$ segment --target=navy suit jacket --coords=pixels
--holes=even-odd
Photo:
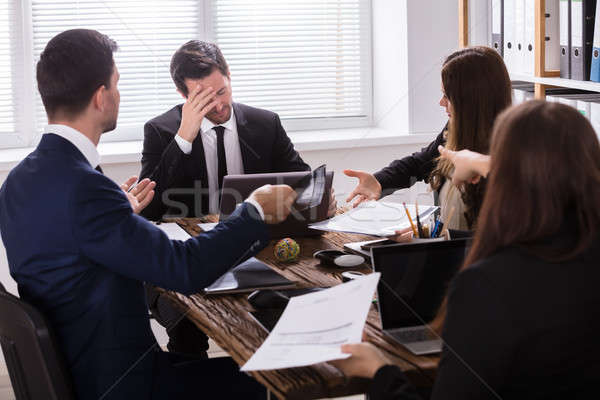
[[[185,241],[172,241],[159,229],[143,218],[133,213],[126,196],[114,182],[92,168],[78,149],[68,141],[57,135],[45,134],[37,148],[11,171],[0,191],[0,229],[7,253],[11,275],[17,281],[20,296],[40,309],[49,320],[56,333],[73,378],[78,398],[97,399],[108,392],[107,398],[150,398],[153,378],[160,372],[161,353],[151,332],[142,281],[187,294],[198,292],[224,273],[241,258],[255,253],[268,243],[268,231],[265,223],[256,218],[256,208],[246,203],[240,206],[232,217],[209,232]]]
[[[180,126],[182,115],[181,104],[147,122],[144,127],[144,142],[142,154],[140,179],[149,178],[156,182],[155,196],[151,204],[141,214],[150,220],[158,220],[166,213],[174,212],[179,216],[193,217],[208,213],[208,181],[203,144],[200,133],[192,143],[192,151],[188,156],[182,152],[174,138]],[[310,171],[310,166],[304,162],[293,146],[283,127],[277,114],[269,111],[251,107],[240,103],[233,103],[233,107],[238,133],[243,164],[245,174],[303,171]],[[162,196],[165,191],[173,188],[182,189],[184,193],[170,195],[169,200],[185,205],[186,215],[178,215],[182,210],[171,210],[162,200]],[[189,193],[191,189],[202,191],[203,195]]]

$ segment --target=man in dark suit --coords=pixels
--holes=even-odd
[[[63,32],[48,42],[37,65],[38,87],[50,122],[37,148],[11,171],[0,191],[0,227],[7,252],[11,275],[17,281],[20,296],[41,310],[54,330],[72,376],[78,399],[154,399],[203,397],[208,398],[259,398],[264,389],[248,376],[239,373],[236,365],[227,359],[200,360],[161,352],[151,331],[142,281],[187,294],[197,292],[211,283],[243,257],[254,254],[268,243],[268,230],[264,220],[276,223],[288,215],[295,193],[288,185],[269,186],[258,189],[227,219],[210,232],[184,241],[171,241],[160,229],[136,214],[151,200],[153,183],[146,179],[128,193],[128,183],[121,188],[99,171],[97,145],[102,133],[115,128],[120,100],[117,85],[119,74],[112,58],[117,43],[96,31],[79,29]],[[282,208],[275,199],[284,199]]]
[[[300,171],[307,171],[311,168],[298,156],[276,113],[232,102],[232,94],[229,67],[219,48],[215,44],[193,40],[180,47],[171,58],[170,72],[178,92],[186,99],[185,103],[177,106],[147,122],[145,126],[141,177],[156,181],[156,195],[152,202],[141,214],[150,220],[160,219],[165,213],[171,216],[186,217],[198,216],[209,213],[218,214],[221,184],[224,175]],[[152,285],[147,285],[147,293],[150,310],[158,322],[166,328],[169,336],[168,349],[173,352],[203,355],[208,348],[208,338],[192,323],[188,320]],[[333,194],[330,200],[330,216],[335,212],[336,204]]]
[[[300,171],[311,170],[295,150],[276,113],[233,102],[229,68],[219,48],[215,44],[192,40],[180,47],[172,57],[170,72],[179,93],[186,99],[185,103],[177,106],[145,123],[141,177],[156,181],[156,196],[141,215],[153,220],[159,219],[166,213],[172,216],[187,217],[219,213],[219,198],[223,175]]]

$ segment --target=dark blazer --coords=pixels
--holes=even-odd
[[[442,334],[445,344],[433,392],[432,399],[578,399],[597,398],[600,375],[600,321],[596,315],[600,306],[600,269],[597,264],[600,257],[600,240],[596,239],[587,251],[574,259],[563,262],[548,262],[522,249],[515,247],[507,248],[473,265],[459,274],[450,288],[446,325]],[[394,366],[385,366],[376,373],[370,392],[372,400],[419,398],[400,370]],[[569,235],[552,240],[549,250],[560,246],[572,236],[573,230]]]
[[[202,190],[208,194],[207,173],[202,141],[200,133],[192,143],[192,152],[188,155],[183,153],[174,139],[181,123],[182,105],[177,105],[167,112],[156,117],[146,123],[144,127],[144,142],[142,154],[140,179],[149,178],[156,181],[156,194],[151,204],[143,211],[142,215],[153,220],[160,219],[169,208],[162,200],[163,193],[168,189],[177,188]],[[243,104],[233,103],[244,169],[245,174],[280,172],[305,171],[310,169],[295,150],[280,121],[278,115],[272,112],[247,106]],[[191,217],[208,213],[208,196],[186,193],[168,196],[170,200],[184,203],[188,212],[185,216]],[[193,199],[201,199],[200,205]]]
[[[399,189],[410,187],[418,181],[423,181],[427,182],[431,173],[436,165],[436,158],[440,155],[438,149],[438,145],[445,145],[444,131],[447,129],[447,124],[433,142],[419,152],[416,152],[411,155],[398,160],[393,161],[390,165],[375,173],[374,176],[378,180],[382,187],[382,195],[385,196]]]
[[[156,374],[165,368],[163,353],[156,350],[156,342],[151,330],[142,282],[146,281],[165,288],[187,294],[198,292],[220,276],[246,254],[253,254],[268,243],[268,231],[265,223],[251,216],[256,210],[246,203],[237,208],[234,216],[213,230],[185,241],[172,241],[159,229],[142,217],[135,215],[121,189],[110,179],[93,169],[78,149],[68,141],[56,135],[45,134],[37,148],[12,170],[0,190],[0,229],[7,252],[11,276],[17,281],[20,296],[40,309],[49,320],[55,331],[73,377],[78,399],[99,399],[113,384],[118,383],[107,398],[132,398],[149,399]]]

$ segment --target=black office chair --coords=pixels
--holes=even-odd
[[[8,369],[13,389],[17,400],[36,400],[40,399],[65,400],[75,399],[69,374],[65,366],[53,335],[43,315],[33,307],[5,290],[4,286],[0,284],[0,342]]]

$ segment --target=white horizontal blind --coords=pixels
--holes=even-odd
[[[95,29],[117,41],[119,49],[115,54],[115,61],[120,74],[119,86],[121,98],[117,131],[120,139],[142,139],[142,123],[166,111],[174,105],[182,102],[181,96],[177,93],[169,72],[170,59],[176,49],[189,40],[198,38],[201,24],[201,2],[195,0],[32,0],[32,11],[34,58],[36,62],[48,41],[57,34],[65,30],[75,28]],[[46,116],[38,93],[36,120],[38,131],[46,124]]]
[[[213,0],[213,26],[215,38],[230,66],[235,101],[275,111],[284,119],[364,117],[370,113],[369,22],[369,3],[364,0]]]
[[[11,0],[0,0],[0,145],[15,145],[11,141],[11,137],[15,134],[18,121],[17,118],[18,113],[19,101],[15,88],[18,78],[15,69],[14,61],[17,50],[16,41],[14,36],[16,16],[15,9],[15,2]]]

